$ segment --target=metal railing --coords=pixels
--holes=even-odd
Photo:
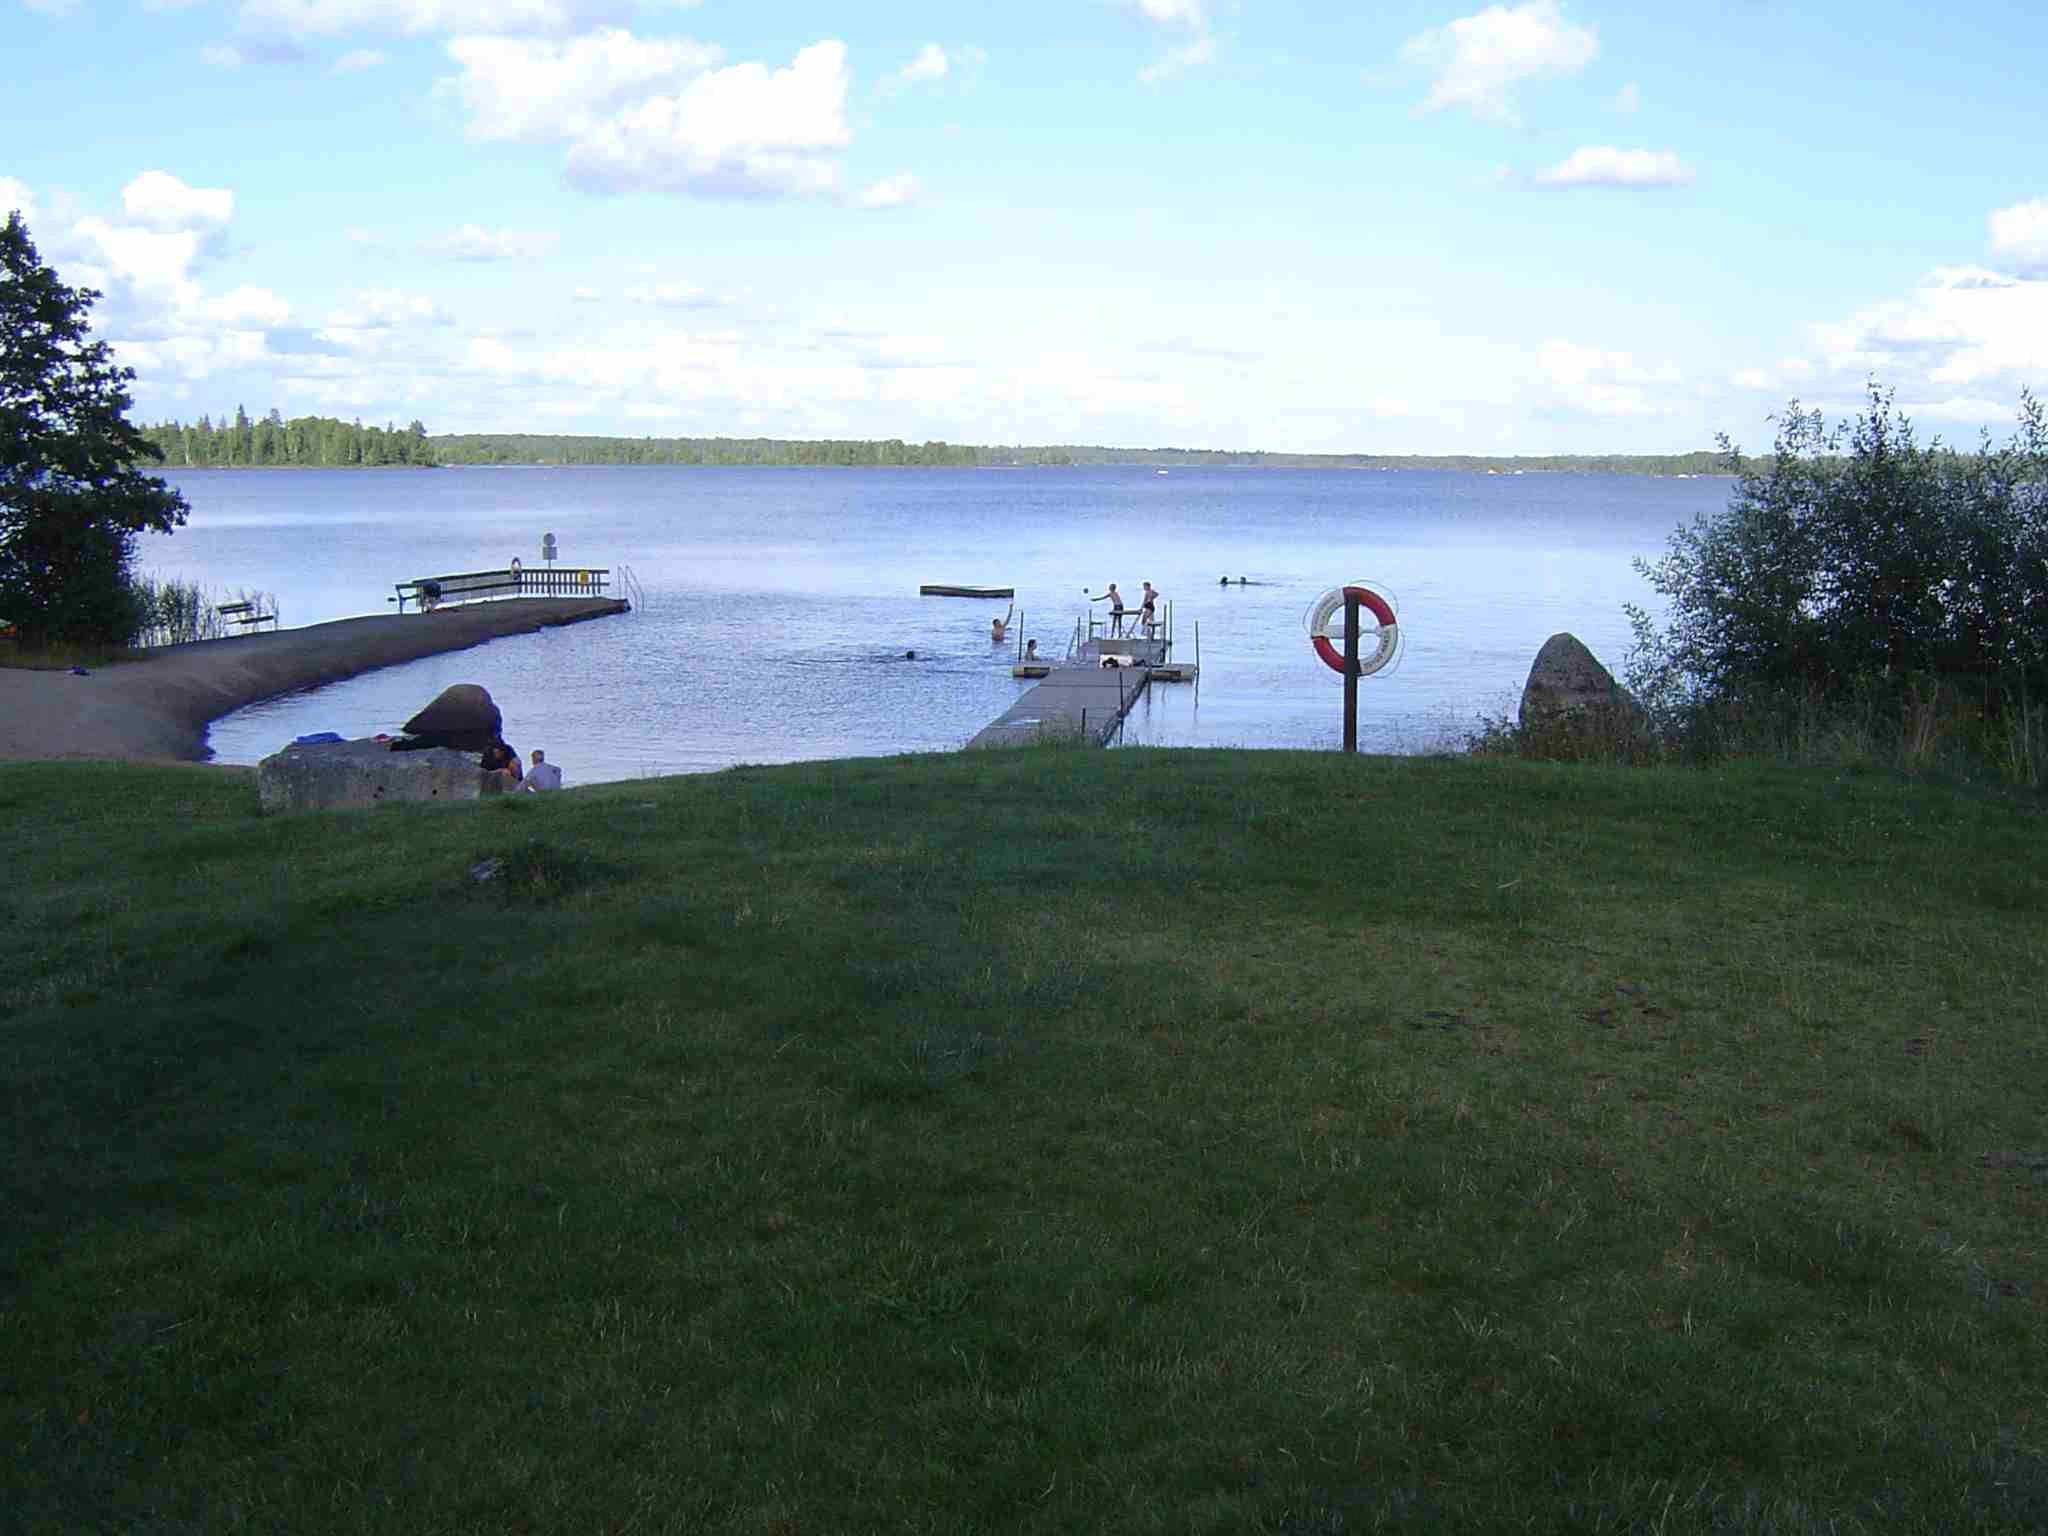
[[[548,566],[538,570],[511,568],[419,578],[394,584],[398,609],[402,614],[408,601],[414,602],[421,610],[482,599],[511,596],[558,596],[589,597],[605,595],[611,571],[607,568],[572,568]]]
[[[1155,618],[1149,625],[1138,617],[1143,609],[1131,608],[1123,610],[1121,615],[1097,616],[1092,610],[1086,617],[1085,639],[1109,638],[1121,639],[1163,640],[1170,651],[1173,628],[1173,605],[1170,600],[1164,604],[1164,618]],[[1077,630],[1083,621],[1077,620]]]
[[[630,566],[623,563],[616,570],[616,575],[621,595],[627,600],[635,613],[645,608],[644,590]]]

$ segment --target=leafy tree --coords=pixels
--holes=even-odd
[[[126,419],[132,370],[115,365],[106,342],[89,342],[87,313],[99,292],[65,285],[42,261],[17,210],[0,230],[0,615],[17,625],[25,641],[122,642],[134,633],[140,617],[128,580],[134,534],[144,530],[168,531],[184,523],[189,508],[176,490],[132,467],[138,460],[163,458]]]
[[[1630,681],[1652,704],[1681,715],[1698,707],[1798,694],[1841,702],[1879,692],[1902,692],[1925,678],[1970,693],[1992,714],[2010,697],[2038,696],[2048,684],[2048,418],[2038,401],[2023,393],[2016,436],[1996,448],[1987,434],[1973,455],[1916,441],[1910,421],[1896,411],[1893,395],[1872,385],[1867,408],[1853,423],[1830,430],[1819,413],[1793,406],[1779,421],[1775,451],[1766,466],[1742,468],[1727,509],[1672,533],[1663,559],[1635,564],[1669,605],[1661,631],[1638,609],[1629,610],[1638,637]]]

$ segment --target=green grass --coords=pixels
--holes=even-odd
[[[258,820],[246,777],[85,764],[0,766],[12,864],[0,900],[0,1527],[31,1532],[2024,1531],[2048,1527],[2048,1371],[2042,1370],[2048,1200],[2048,882],[2041,803],[1854,773],[1610,769],[1342,755],[1022,751],[755,769],[449,807]]]
[[[32,649],[24,648],[10,638],[0,636],[0,668],[34,671],[65,671],[75,666],[96,668],[149,659],[150,653],[142,648],[102,644],[86,645],[56,644]]]

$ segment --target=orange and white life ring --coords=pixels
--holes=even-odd
[[[1345,669],[1343,646],[1343,612],[1347,599],[1353,598],[1377,621],[1376,648],[1368,654],[1361,654],[1358,666],[1359,676],[1371,675],[1390,664],[1398,649],[1399,635],[1395,612],[1388,600],[1370,588],[1358,585],[1348,585],[1326,591],[1311,611],[1308,626],[1314,650],[1323,662],[1341,675]],[[1330,625],[1334,615],[1337,626],[1333,636]]]

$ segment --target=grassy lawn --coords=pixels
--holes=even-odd
[[[2048,1529],[2048,925],[2043,803],[1822,771],[1631,771],[1327,754],[1043,750],[751,769],[450,807],[259,820],[247,777],[199,769],[0,765],[10,856],[0,921],[0,1528],[30,1532],[2015,1531]]]

